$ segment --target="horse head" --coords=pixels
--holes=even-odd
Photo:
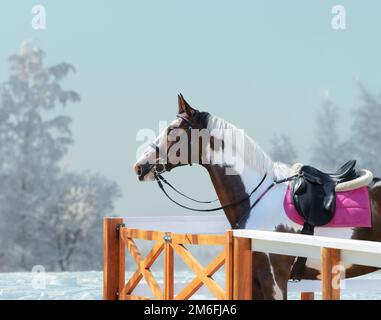
[[[155,180],[155,174],[159,174],[170,171],[177,167],[197,163],[201,164],[203,155],[205,154],[199,146],[200,139],[195,139],[196,135],[206,129],[207,125],[207,121],[209,114],[205,112],[201,112],[190,106],[181,93],[178,96],[178,110],[176,118],[172,121],[146,149],[134,165],[134,170],[140,181],[151,181]]]

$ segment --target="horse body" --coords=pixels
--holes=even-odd
[[[245,190],[246,196],[259,183],[265,173],[267,174],[265,181],[250,199],[250,207],[273,181],[283,179],[292,175],[292,168],[282,163],[272,161],[255,142],[248,135],[245,140],[245,148],[248,152],[250,159],[236,159],[243,154],[247,158],[248,154],[241,150],[235,150],[238,156],[235,158],[236,162],[244,162],[243,170],[235,169],[234,165],[228,167],[232,170],[236,171],[239,178],[232,181],[225,175],[225,169],[228,166],[224,163],[211,164],[220,166],[222,170],[216,170],[221,176],[217,179],[224,182],[215,186],[216,192],[221,189],[226,188],[226,192],[230,192],[231,196],[230,201],[233,202],[242,198],[242,191],[234,192],[234,189]],[[249,216],[245,225],[245,229],[254,229],[268,231],[276,231],[276,228],[282,225],[291,230],[298,232],[302,229],[302,226],[291,221],[286,214],[283,206],[283,202],[288,185],[288,181],[277,185],[268,192],[255,207],[251,209]],[[352,228],[337,228],[315,227],[315,235],[338,237],[339,238],[350,239],[353,232]],[[236,130],[236,128],[225,121],[214,116],[210,116],[209,122],[214,123],[219,122],[224,123],[226,128]],[[259,166],[251,160],[259,158],[266,162]],[[235,221],[231,218],[229,221],[233,228]],[[241,183],[243,187],[237,188],[236,183]],[[208,126],[209,131],[213,131],[213,126]],[[219,159],[225,156],[218,156]],[[240,216],[239,213],[234,216]]]
[[[219,135],[212,136],[214,143],[203,144],[200,151],[200,158],[207,157],[209,162],[200,164],[208,171],[221,205],[225,206],[238,201],[247,197],[248,199],[237,205],[229,206],[224,209],[227,218],[232,228],[236,228],[237,221],[250,211],[244,227],[248,229],[296,233],[301,231],[302,226],[291,221],[286,214],[283,204],[288,182],[280,183],[273,188],[252,208],[253,204],[274,180],[283,179],[292,175],[292,171],[290,167],[284,164],[272,161],[262,149],[245,133],[240,143],[234,143],[234,137],[240,133],[239,129],[224,120],[206,113],[202,113],[190,107],[183,97],[179,95],[179,114],[184,115],[179,119],[173,122],[170,127],[206,129],[211,132],[216,129],[233,130],[233,139],[225,140]],[[294,257],[254,252],[253,291],[254,298],[263,299],[287,299],[287,284],[294,261]],[[359,239],[377,241],[381,241],[381,185],[370,188],[370,199],[372,207],[372,228],[337,228],[315,227],[315,235],[341,238],[346,239]],[[160,150],[148,149],[138,161],[134,168],[140,180],[154,180],[154,165],[147,166],[143,163],[149,159],[160,163]],[[320,266],[318,262],[308,258],[303,279],[320,279]],[[345,270],[348,277],[356,276],[377,270],[377,268],[347,265]],[[173,155],[167,155],[167,159],[170,163],[165,165],[166,172],[181,164],[171,163]],[[161,133],[156,149],[161,148],[166,135]],[[233,153],[225,152],[229,149],[227,143],[233,143]],[[250,192],[260,183],[259,189],[249,198]],[[216,145],[217,140],[222,140],[222,144]],[[265,174],[265,180],[260,184]]]
[[[286,214],[283,206],[283,202],[288,185],[286,182],[277,185],[268,192],[255,207],[252,208],[245,224],[245,229],[251,229],[269,231],[301,232],[302,226],[291,221]],[[226,165],[220,163],[205,166],[209,172],[213,183],[222,205],[234,202],[249,194],[253,187],[258,185],[264,174],[263,170],[260,173],[258,167],[246,162],[242,172],[235,177],[230,177],[225,175]],[[262,284],[261,288],[254,288],[254,296],[258,297],[258,291],[264,292],[264,295],[259,295],[259,298],[273,299],[284,299],[287,295],[287,284],[289,276],[287,274],[277,278],[273,264],[283,264],[290,271],[293,259],[284,259],[283,263],[279,260],[280,256],[261,253],[254,253],[254,257],[253,261],[259,263],[259,267],[254,268],[261,269],[264,275],[255,275],[255,279],[262,278],[260,283],[266,283],[265,289]],[[274,180],[282,179],[292,175],[291,167],[281,163],[275,163],[269,162],[267,166],[267,177],[259,189],[253,195],[248,202],[237,208],[229,209],[224,211],[232,227],[234,228],[238,218],[248,210],[257,199]],[[353,228],[337,228],[315,227],[315,235],[351,239],[353,234]],[[310,279],[319,278],[320,270],[320,262],[309,258],[306,264],[307,271],[306,278]],[[248,141],[250,147],[257,152],[263,152],[258,146],[254,145],[255,141]],[[264,155],[264,159],[270,160]],[[275,262],[271,263],[272,257]],[[344,267],[348,268],[351,266],[347,265]]]

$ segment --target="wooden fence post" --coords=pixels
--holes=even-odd
[[[232,300],[233,298],[233,269],[234,271],[233,265],[234,261],[233,248],[233,232],[232,230],[228,230],[225,234],[225,280],[226,278],[225,287],[226,294],[225,299],[228,300]]]
[[[252,260],[251,239],[238,237],[233,237],[233,253],[234,257],[233,274],[233,300],[252,300]]]
[[[125,275],[126,269],[125,264],[126,260],[125,256],[126,252],[126,244],[124,240],[123,242],[122,236],[120,232],[120,228],[124,225],[122,220],[118,225],[117,223],[116,232],[116,236],[118,240],[119,244],[118,257],[118,263],[119,267],[118,276],[118,298],[116,299],[124,299],[122,295],[123,290],[126,284],[125,281]]]
[[[322,300],[340,300],[340,266],[339,268],[340,260],[340,249],[321,248],[321,266],[322,288]]]
[[[114,218],[108,217],[103,219],[103,289],[103,300],[118,300],[118,291],[120,276],[120,269],[119,271],[120,263],[120,240],[119,235],[117,231],[117,226],[123,223],[123,218]]]
[[[301,292],[301,300],[314,300],[314,292]]]
[[[174,251],[172,246],[170,242],[171,240],[171,233],[166,233],[165,237],[166,237],[165,241],[164,250],[164,299],[167,300],[173,300],[174,298]]]

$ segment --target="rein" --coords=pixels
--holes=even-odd
[[[170,187],[172,189],[179,194],[188,199],[198,203],[212,203],[217,201],[218,199],[211,201],[200,201],[192,198],[179,191],[171,184],[164,178],[160,174],[155,171],[154,176],[157,182],[159,187],[167,198],[174,203],[179,206],[185,209],[198,212],[213,212],[226,209],[241,204],[245,201],[250,199],[252,195],[256,192],[263,183],[267,176],[266,172],[263,177],[256,187],[252,190],[250,194],[243,198],[237,201],[218,207],[207,209],[199,209],[190,207],[182,204],[172,198],[167,192],[164,187],[163,183]],[[234,227],[238,228],[242,228],[242,224],[247,220],[250,215],[251,211],[260,201],[275,185],[289,181],[295,179],[298,175],[293,176],[279,180],[274,180],[261,194],[250,207],[250,209],[243,215],[242,215]]]
[[[156,172],[155,179],[156,177],[159,179],[169,187],[177,193],[182,196],[194,202],[198,203],[207,204],[216,202],[219,200],[218,198],[214,200],[210,201],[203,201],[197,200],[184,194],[184,193],[180,191],[176,188],[170,183],[160,174],[157,174]]]
[[[260,182],[253,190],[249,195],[235,202],[222,206],[214,208],[206,209],[202,209],[192,208],[179,203],[170,196],[166,191],[162,183],[163,182],[168,185],[170,185],[171,188],[176,189],[171,185],[169,184],[167,180],[166,180],[159,174],[155,172],[154,175],[159,187],[167,197],[170,200],[174,203],[181,207],[192,211],[203,212],[212,212],[226,209],[227,208],[238,205],[249,199],[257,190],[262,184],[267,176],[267,172],[265,174]],[[187,198],[200,203],[205,203],[193,199],[184,195]],[[207,203],[211,203],[216,201],[211,201],[209,202],[204,202]],[[177,192],[183,195],[183,194],[176,190],[175,191]]]

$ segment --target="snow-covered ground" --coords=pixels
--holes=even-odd
[[[20,273],[0,273],[0,299],[46,299],[50,300],[85,299],[102,299],[102,272],[91,271],[89,272],[73,272],[51,273],[45,273],[43,277],[36,278],[35,274],[26,272]]]
[[[23,299],[73,300],[83,299],[86,300],[97,300],[102,299],[102,272],[96,271],[90,271],[86,272],[75,272],[47,273],[38,275],[31,273],[0,273],[0,300],[11,299]],[[362,285],[369,289],[354,293],[343,291],[342,295],[342,299],[381,299],[381,285],[379,286],[381,279],[381,273],[378,272],[362,278],[368,281]],[[175,289],[180,289],[192,280],[194,276],[191,272],[182,271],[184,272],[177,272],[175,278],[176,284]],[[209,299],[208,292],[203,286],[194,297],[196,299]],[[222,287],[224,280],[223,274],[216,274],[216,280]],[[154,274],[161,286],[163,282],[162,274],[156,273]],[[289,293],[289,299],[298,299],[299,295],[296,293]],[[320,294],[317,294],[316,298],[320,299]],[[131,276],[131,273],[127,273],[126,277]],[[137,293],[141,290],[145,290],[142,286]]]
[[[102,299],[103,276],[101,271],[89,271],[87,272],[76,272],[46,273],[37,275],[34,273],[0,273],[0,300],[9,299],[38,299],[59,300],[63,299],[68,300],[76,300],[80,299],[89,300],[97,300]],[[191,272],[177,272],[175,278],[177,283],[176,287],[179,289],[184,286],[192,280],[194,276]],[[208,299],[208,291],[203,287],[194,298],[199,299]],[[163,281],[162,273],[154,273],[159,285],[163,286]],[[136,290],[136,294],[146,292],[144,286],[138,286]],[[224,280],[222,274],[217,281],[222,285]],[[126,280],[133,274],[126,272]]]

